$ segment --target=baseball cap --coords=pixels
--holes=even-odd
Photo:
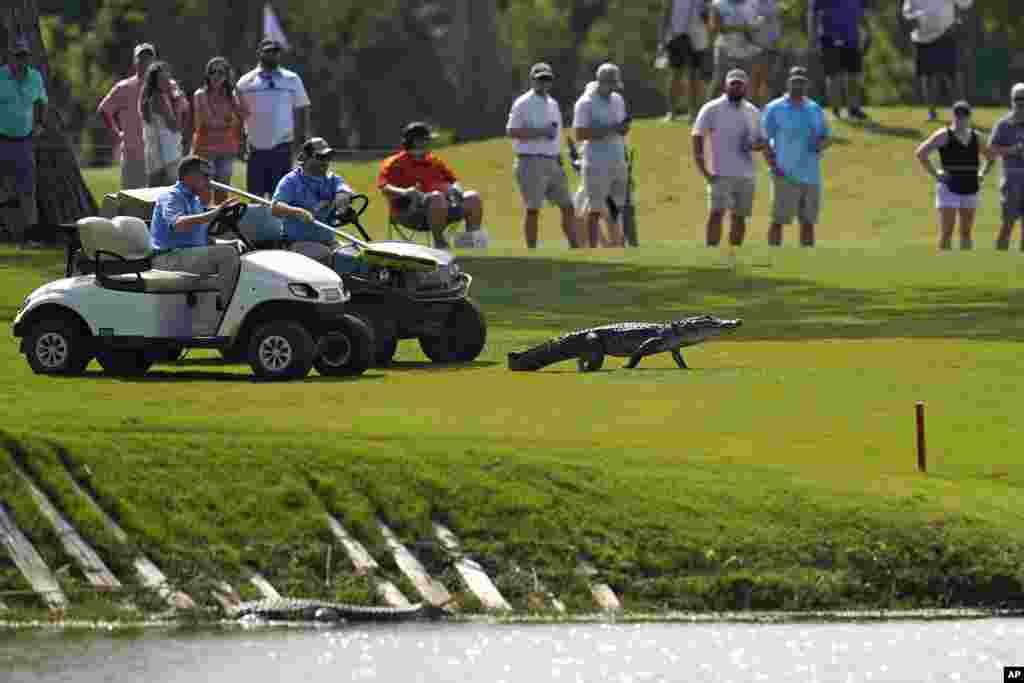
[[[808,73],[806,68],[801,66],[795,66],[790,69],[789,74],[789,80],[808,80]]]
[[[271,49],[275,48],[279,50],[282,48],[281,44],[276,40],[272,38],[266,37],[261,40],[258,47],[260,51]]]
[[[148,51],[154,56],[156,56],[156,50],[153,44],[149,43],[143,43],[136,45],[133,51],[133,59],[137,61],[142,53]]]
[[[546,63],[536,63],[531,67],[530,74],[530,78],[535,79],[544,76],[552,78],[554,77],[553,71],[550,65]]]
[[[621,78],[621,73],[618,66],[609,62],[600,65],[596,72],[596,80],[599,82],[612,82],[616,88],[622,88],[623,84]]]
[[[965,113],[970,116],[972,110],[971,106],[966,100],[961,100],[954,103],[951,110],[955,113]]]
[[[22,36],[18,36],[15,40],[10,52],[13,55],[26,54],[26,55],[31,53],[31,49],[28,40]]]
[[[727,74],[725,81],[726,85],[733,82],[741,82],[745,84],[748,82],[748,77],[745,71],[741,69],[732,69]]]
[[[305,158],[313,156],[328,156],[336,152],[323,137],[316,137],[307,140],[302,146],[302,151]]]
[[[201,173],[207,176],[211,176],[213,171],[212,167],[209,161],[202,157],[195,155],[188,155],[180,160],[177,167],[177,174],[180,179],[190,174],[197,172]]]
[[[1024,83],[1016,83],[1011,90],[1011,98],[1015,99],[1018,97],[1024,96]]]
[[[403,140],[409,140],[421,137],[432,138],[433,136],[432,130],[428,124],[417,120],[416,122],[412,122],[403,128],[402,135]]]

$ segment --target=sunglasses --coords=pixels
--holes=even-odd
[[[281,48],[264,48],[262,51],[263,54],[276,54],[281,52]]]
[[[1011,101],[1016,102],[1024,102],[1024,97],[1016,97]]]
[[[554,81],[552,76],[543,75],[541,76],[537,76],[534,80],[542,82],[550,82]]]
[[[16,58],[17,59],[25,59],[29,57],[30,53],[26,52],[14,52],[16,53],[12,53],[12,57]]]
[[[214,68],[216,69],[211,69],[208,73],[209,76],[224,75],[228,74],[228,70],[223,68]]]

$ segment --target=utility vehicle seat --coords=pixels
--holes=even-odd
[[[119,216],[112,219],[93,217],[81,218],[77,223],[83,253],[96,265],[96,279],[101,286],[115,290],[161,294],[181,294],[220,291],[219,276],[153,269],[151,260],[152,254],[149,231],[144,221],[136,217]]]

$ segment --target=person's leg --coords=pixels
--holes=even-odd
[[[548,186],[546,196],[552,203],[560,208],[561,214],[561,224],[563,233],[571,248],[576,248],[578,244],[578,230],[573,198],[570,194],[568,187],[568,179],[563,166],[557,161],[552,161],[552,173]]]
[[[517,157],[514,163],[514,173],[518,189],[525,208],[523,224],[524,237],[527,248],[536,249],[538,238],[539,212],[543,205],[544,198],[542,180],[536,164],[538,159],[530,157]]]
[[[1021,193],[1015,184],[1009,183],[1004,179],[1000,186],[1002,222],[1001,227],[996,239],[995,246],[996,250],[1007,250],[1015,223],[1020,216],[1021,200]]]
[[[939,250],[950,250],[952,247],[951,241],[956,222],[956,214],[957,210],[954,208],[943,207],[938,209],[940,231]]]
[[[731,246],[741,246],[744,239],[746,228],[746,217],[736,214],[734,211],[731,215],[731,219],[729,241]]]
[[[745,236],[747,218],[751,217],[754,196],[755,182],[753,178],[733,178],[733,195],[731,217],[730,242],[731,246],[741,246]]]
[[[798,215],[800,223],[800,241],[802,247],[815,247],[815,227],[819,219],[821,199],[821,185],[799,184],[799,196]]]
[[[246,188],[249,193],[256,195],[263,196],[264,193],[262,189],[264,185],[263,176],[263,159],[264,153],[260,150],[253,149],[250,152],[246,167]]]
[[[579,248],[579,243],[578,228],[576,214],[573,207],[571,205],[561,207],[561,222],[563,233],[568,243],[570,248]]]
[[[707,185],[707,189],[709,201],[709,212],[706,224],[706,247],[717,247],[721,240],[725,212],[732,208],[730,190],[730,179],[725,177],[717,177],[714,182]]]
[[[538,237],[539,213],[540,209],[526,209],[524,216],[524,220],[523,225],[525,241],[528,248],[533,249],[537,247]]]
[[[211,163],[213,167],[213,179],[225,185],[230,185],[232,178],[234,157],[229,155],[214,155],[211,159]],[[227,192],[220,190],[214,190],[212,193],[213,203],[218,205],[227,199]]]
[[[961,250],[969,250],[973,249],[973,228],[975,220],[976,208],[962,207],[958,211],[959,215],[960,245]]]
[[[783,239],[783,227],[791,223],[796,213],[796,185],[784,178],[772,177],[772,220],[768,233],[768,245],[776,247],[781,246]]]
[[[429,198],[427,209],[427,213],[428,225],[433,236],[434,242],[434,247],[442,249],[448,249],[448,244],[445,238],[444,233],[447,224],[448,212],[449,207],[446,198],[438,193]]]
[[[463,196],[463,213],[466,225],[466,230],[470,232],[477,231],[481,228],[483,217],[483,211],[482,200],[478,193],[474,191],[466,191]]]
[[[591,210],[586,214],[586,228],[584,246],[591,248],[598,248],[600,240],[600,230],[599,221],[601,216],[600,212]]]

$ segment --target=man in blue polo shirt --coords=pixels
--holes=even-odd
[[[208,234],[209,224],[223,211],[238,203],[238,199],[229,199],[215,209],[209,210],[202,203],[200,195],[209,192],[212,169],[208,161],[198,156],[187,156],[179,162],[177,169],[179,181],[157,198],[151,220],[151,243],[156,253],[152,260],[154,268],[199,274],[217,274],[222,282],[217,309],[226,307],[231,298],[240,268],[240,260],[237,248],[229,244],[210,244]]]
[[[39,222],[36,201],[33,136],[41,133],[48,99],[40,72],[28,64],[31,53],[27,40],[18,37],[10,52],[11,62],[0,68],[0,175],[13,178],[14,198],[8,198],[3,204],[16,205],[8,211],[4,221],[11,238],[21,247],[25,246],[26,231]]]
[[[329,163],[334,151],[323,138],[317,137],[304,142],[298,155],[299,165],[283,177],[278,184],[272,198],[272,214],[283,219],[284,227],[284,238],[293,250],[315,259],[329,266],[333,266],[333,253],[337,243],[334,234],[315,225],[314,220],[329,224],[332,212],[344,212],[348,207],[354,191],[341,177],[329,171]]]
[[[762,116],[762,126],[771,148],[767,155],[773,178],[773,199],[772,220],[767,239],[771,246],[781,246],[783,226],[792,222],[795,216],[799,218],[801,246],[814,247],[814,228],[819,216],[821,195],[820,155],[832,142],[831,133],[822,108],[814,101],[806,97],[809,83],[806,68],[797,66],[791,69],[786,94],[768,104]]]
[[[812,51],[820,54],[825,74],[829,101],[837,118],[841,118],[841,107],[844,102],[851,117],[860,120],[868,118],[861,108],[863,97],[862,77],[863,71],[863,49],[868,35],[865,0],[809,0],[808,29]]]

